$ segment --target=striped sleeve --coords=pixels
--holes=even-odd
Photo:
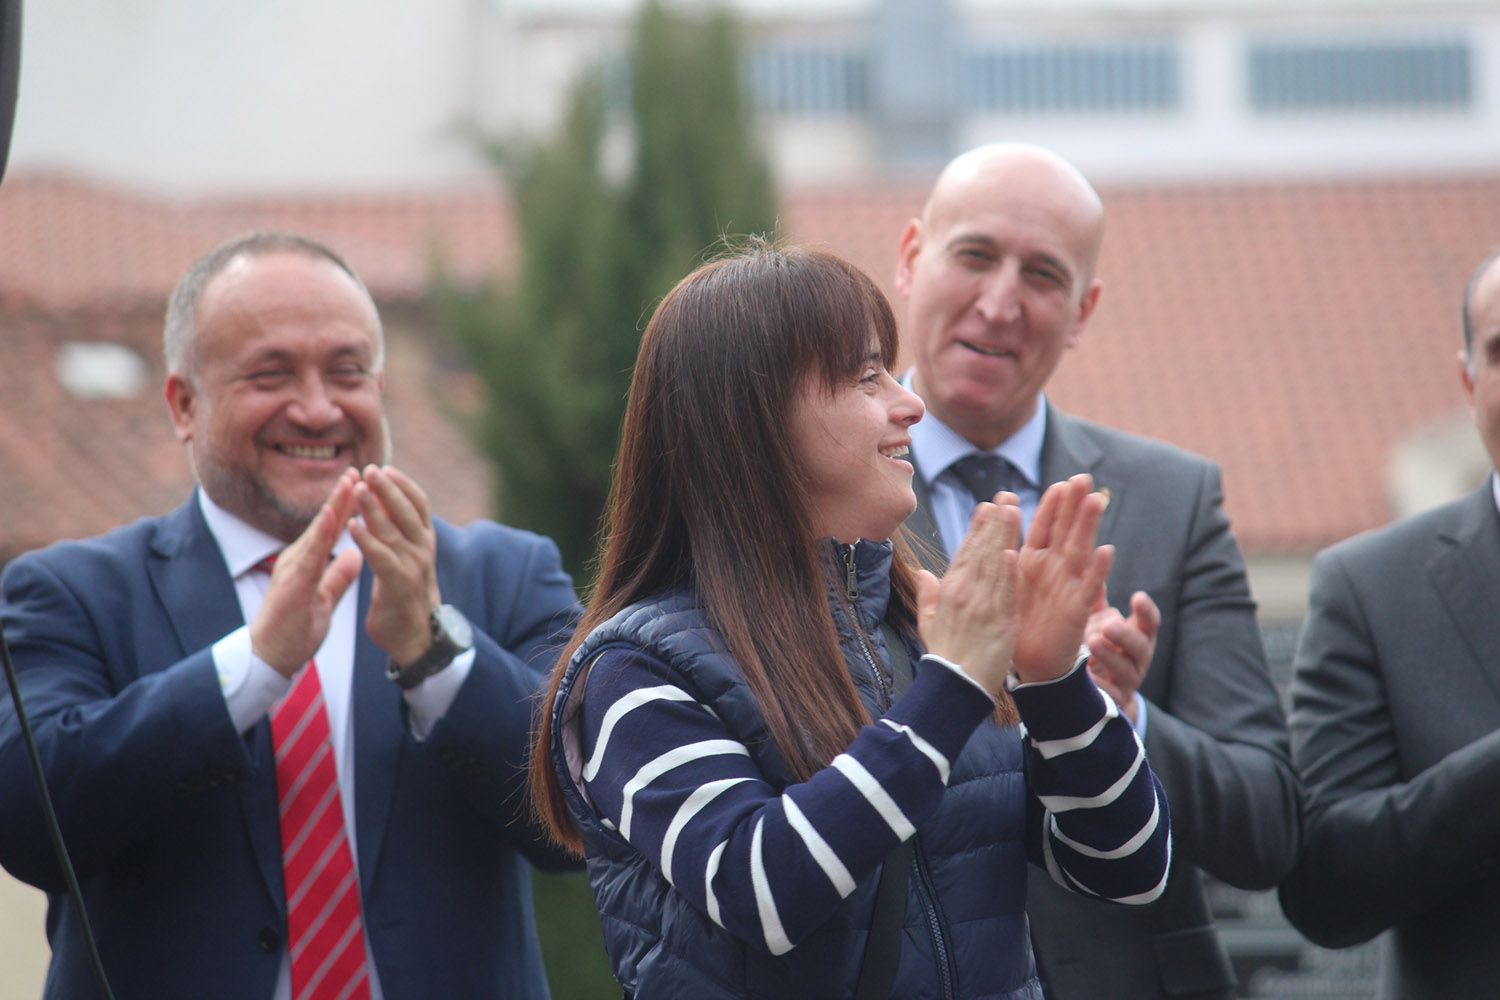
[[[1170,826],[1165,792],[1146,760],[1145,751],[1131,724],[1093,683],[1082,656],[1071,672],[1055,681],[1012,686],[1011,691],[1027,731],[1027,774],[1031,800],[1028,847],[1032,861],[1043,866],[1054,881],[1076,892],[1126,904],[1145,904],[1156,900],[1164,892],[1171,853]]]
[[[787,952],[828,918],[859,882],[872,875],[887,854],[938,808],[953,758],[994,706],[987,695],[947,669],[920,669],[911,688],[881,721],[863,728],[847,750],[807,781],[777,791],[761,774],[749,753],[709,708],[695,699],[667,666],[637,650],[614,648],[597,657],[586,680],[582,727],[584,785],[600,817],[652,861],[674,888],[739,939],[775,955]]]

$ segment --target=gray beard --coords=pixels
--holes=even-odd
[[[277,495],[264,480],[229,469],[206,456],[202,456],[189,444],[189,456],[201,487],[217,505],[249,524],[289,544],[300,536],[312,522],[326,499],[326,495],[309,509],[300,508],[287,502]],[[387,418],[383,413],[380,420],[381,436],[379,465],[390,464],[393,447]]]
[[[210,460],[199,460],[195,465],[201,487],[217,505],[249,524],[289,544],[300,536],[312,522],[322,505],[322,500],[309,509],[290,504],[277,495],[261,479],[231,471]]]

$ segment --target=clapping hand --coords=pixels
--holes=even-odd
[[[923,569],[918,576],[918,629],[925,648],[962,667],[965,673],[993,694],[1000,693],[1011,667],[1016,638],[1015,595],[1017,572],[1016,546],[1021,520],[1017,498],[1013,494],[1001,493],[994,504],[982,503],[976,508],[969,531],[952,563],[941,580]]]
[[[1136,694],[1149,669],[1161,620],[1160,612],[1153,600],[1143,591],[1138,591],[1131,596],[1131,615],[1127,618],[1107,604],[1102,588],[1098,600],[1086,626],[1084,640],[1090,650],[1090,670],[1097,685],[1109,695],[1132,722],[1137,721],[1139,704]]]
[[[354,510],[357,473],[350,468],[343,476],[304,532],[278,555],[263,604],[250,628],[253,654],[284,676],[291,677],[313,657],[325,638],[334,610],[349,585],[358,577],[361,566],[360,552],[348,550],[331,559],[333,549]]]
[[[413,480],[394,467],[367,466],[355,487],[355,501],[361,518],[350,523],[351,534],[372,570],[372,588],[365,628],[373,641],[399,666],[408,666],[419,658],[431,645],[430,613],[441,601],[436,571],[436,537],[427,496]]]
[[[1017,632],[1014,655],[1015,670],[1023,682],[1045,681],[1064,675],[1076,661],[1087,624],[1113,560],[1113,546],[1095,547],[1094,542],[1105,504],[1101,496],[1092,492],[1092,478],[1086,474],[1049,486],[1041,500],[1017,561]]]

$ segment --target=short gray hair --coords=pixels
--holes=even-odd
[[[329,261],[349,276],[373,304],[369,291],[342,256],[324,244],[311,238],[287,231],[263,230],[238,237],[220,245],[196,261],[180,280],[169,298],[164,328],[164,355],[167,372],[191,377],[192,362],[191,355],[196,336],[196,311],[204,290],[231,262],[240,257],[256,257],[278,252],[289,252]],[[383,359],[383,336],[377,312],[375,368],[379,368]]]

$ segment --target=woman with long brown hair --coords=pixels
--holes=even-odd
[[[1079,653],[1085,623],[1107,573],[1112,552],[1093,545],[1102,504],[1083,475],[1047,490],[1018,553],[1019,509],[1009,493],[980,506],[964,545],[942,580],[914,571],[903,543],[890,541],[915,505],[905,447],[923,404],[891,377],[897,331],[888,303],[866,276],[833,255],[806,248],[757,246],[700,267],[665,297],[644,333],[627,405],[597,585],[584,620],[553,674],[532,765],[533,792],[544,821],[559,841],[586,855],[612,966],[629,997],[1041,997],[1024,918],[1026,860],[1075,890],[1124,902],[1148,902],[1162,891],[1171,846],[1164,797],[1131,727],[1094,685]]]

